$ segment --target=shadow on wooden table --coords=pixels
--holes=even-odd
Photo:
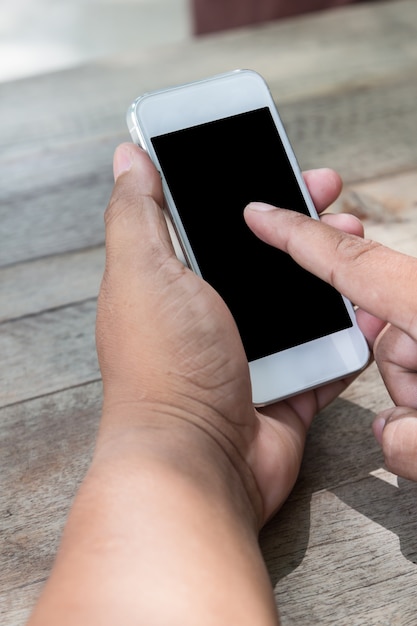
[[[298,481],[290,497],[280,512],[262,531],[260,540],[263,553],[273,585],[288,575],[301,565],[308,551],[311,556],[319,545],[321,558],[325,553],[323,546],[328,545],[328,549],[348,553],[349,542],[353,543],[361,536],[377,535],[381,528],[392,532],[398,537],[401,554],[409,561],[417,564],[417,484],[396,477],[385,471],[382,453],[372,434],[371,425],[375,416],[373,412],[344,399],[338,399],[316,418],[308,438],[304,460]],[[381,542],[385,541],[385,534],[381,534]]]

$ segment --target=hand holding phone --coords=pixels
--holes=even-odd
[[[330,286],[298,266],[289,256],[257,239],[244,222],[243,209],[249,202],[258,201],[295,210],[317,218],[317,214],[304,182],[271,95],[264,81],[256,72],[239,70],[197,82],[145,95],[137,99],[129,109],[127,119],[132,139],[148,152],[161,174],[168,212],[186,262],[190,268],[210,283],[224,299],[236,321],[249,363],[254,405],[264,405],[344,377],[363,368],[369,359],[368,344],[357,326],[352,305]]]

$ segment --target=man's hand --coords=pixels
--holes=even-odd
[[[268,205],[253,203],[245,209],[246,222],[256,235],[266,242],[287,252],[303,267],[331,284],[360,308],[357,312],[358,321],[370,340],[375,339],[373,348],[375,359],[388,390],[396,406],[385,411],[377,416],[374,422],[374,432],[383,449],[387,466],[392,471],[403,477],[417,481],[417,259],[392,250],[375,242],[342,232],[332,227],[288,210],[276,209]],[[382,329],[379,319],[387,323]]]
[[[253,508],[257,523],[261,525],[281,506],[295,482],[300,466],[307,430],[315,414],[343,390],[350,381],[339,381],[257,411],[252,406],[248,365],[237,329],[228,309],[216,292],[175,258],[161,209],[163,201],[160,178],[146,154],[131,144],[120,147],[115,156],[116,184],[106,215],[106,267],[99,299],[97,325],[97,345],[104,386],[104,409],[102,433],[109,432],[113,447],[116,434],[125,432],[126,424],[132,425],[132,413],[136,414],[135,428],[155,427],[162,419],[170,427],[159,431],[159,447],[164,447],[164,433],[169,432],[169,446],[175,447],[177,431],[185,434],[204,458],[205,443],[216,444],[218,467],[226,461],[236,470]],[[319,213],[335,200],[341,189],[341,179],[331,170],[306,172],[305,177]],[[361,223],[352,216],[326,216],[338,226],[360,237],[363,233]],[[371,317],[367,334],[371,344],[375,334],[375,321]]]

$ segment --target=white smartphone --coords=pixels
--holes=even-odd
[[[368,344],[357,325],[352,305],[333,288],[301,268],[286,254],[260,241],[245,224],[242,211],[250,201],[259,201],[302,212],[314,218],[318,217],[268,87],[260,74],[250,70],[237,70],[203,80],[143,95],[128,109],[127,122],[133,140],[147,151],[161,174],[168,213],[181,248],[174,242],[179,258],[182,252],[188,266],[212,285],[230,308],[238,327],[249,364],[254,405],[261,406],[344,377],[363,368],[369,359]]]

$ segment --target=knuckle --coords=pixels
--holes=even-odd
[[[343,236],[337,241],[336,252],[344,259],[357,264],[367,264],[369,261],[369,255],[374,254],[374,251],[382,247],[379,243],[369,239],[364,239],[354,236],[347,237]]]
[[[331,270],[330,282],[333,286],[337,287],[341,276],[343,276],[345,267],[350,273],[353,269],[358,273],[362,267],[368,268],[375,260],[375,252],[383,248],[382,244],[369,239],[364,239],[358,236],[341,234],[337,240],[335,248],[335,263]]]

